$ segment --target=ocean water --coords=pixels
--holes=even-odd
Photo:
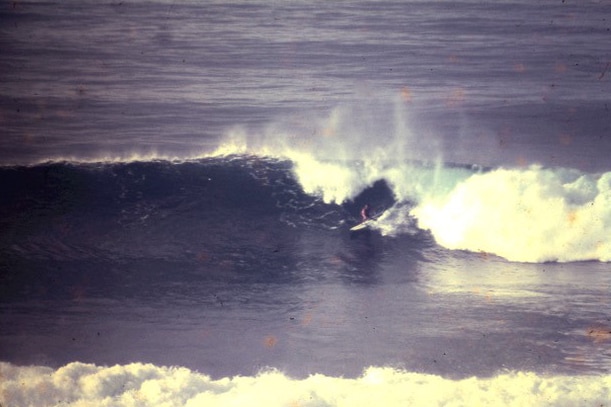
[[[211,405],[345,406],[374,405],[608,405],[611,398],[611,120],[611,49],[611,5],[604,1],[480,1],[210,2],[206,1],[0,2],[0,128],[0,405],[5,406],[188,406]],[[385,212],[369,229],[350,233],[365,202]]]

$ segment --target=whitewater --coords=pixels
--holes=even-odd
[[[395,405],[463,406],[472,405],[527,405],[550,406],[605,405],[611,396],[609,392],[611,378],[573,377],[541,377],[527,373],[506,373],[492,379],[476,378],[454,381],[437,376],[412,373],[388,368],[368,368],[360,378],[350,379],[316,375],[300,380],[292,379],[277,371],[263,372],[254,377],[237,377],[214,380],[208,376],[182,368],[166,368],[143,364],[132,364],[123,366],[103,367],[79,363],[73,363],[54,371],[48,368],[34,367],[18,369],[3,363],[0,367],[4,380],[1,386],[4,401],[9,405],[22,406],[130,406],[139,405],[172,406],[220,406],[235,405],[266,406],[368,406],[372,404]]]

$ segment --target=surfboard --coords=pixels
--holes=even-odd
[[[368,219],[350,228],[350,231],[356,231],[364,229],[368,227],[374,220],[375,219]]]
[[[382,210],[364,221],[350,228],[350,231],[356,231],[364,229],[368,227],[372,224],[381,216],[384,211],[385,210]]]

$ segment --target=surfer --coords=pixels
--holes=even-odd
[[[369,219],[370,217],[370,208],[368,204],[365,204],[361,210],[360,214],[363,222]]]

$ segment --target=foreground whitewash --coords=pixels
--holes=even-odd
[[[475,378],[452,380],[437,376],[407,372],[390,368],[374,367],[367,369],[361,377],[354,379],[330,377],[319,374],[303,379],[293,379],[277,371],[267,371],[253,377],[237,377],[214,380],[207,376],[185,368],[165,367],[138,363],[105,367],[75,362],[55,370],[47,367],[22,367],[0,362],[0,401],[3,406],[19,407],[24,406],[216,406],[370,406],[374,405],[393,406],[406,405],[449,406],[500,405],[527,406],[606,406],[611,398],[611,376],[541,376],[533,373],[511,372],[488,378]]]

